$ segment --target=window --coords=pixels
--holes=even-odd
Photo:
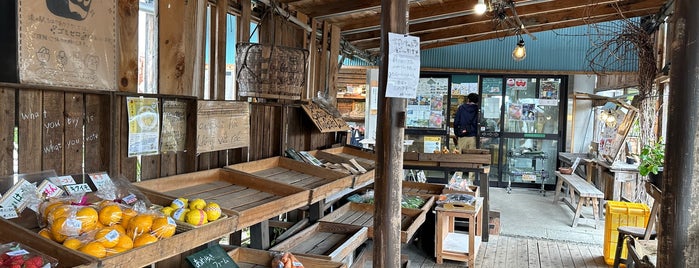
[[[158,26],[156,12],[157,3],[156,0],[139,0],[138,49],[138,93],[157,93],[158,77],[158,57],[157,59],[158,51]]]

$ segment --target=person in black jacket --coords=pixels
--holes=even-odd
[[[454,133],[458,138],[457,147],[462,153],[467,149],[476,149],[476,137],[478,126],[478,104],[480,99],[479,95],[475,93],[472,93],[467,95],[466,102],[460,105],[457,110],[454,121]]]

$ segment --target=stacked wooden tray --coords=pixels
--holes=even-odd
[[[189,199],[201,198],[207,201],[218,203],[225,214],[238,216],[238,229],[242,229],[292,210],[308,205],[309,191],[305,189],[227,169],[213,169],[203,171],[155,179],[134,183],[138,188],[147,193],[153,203],[170,202],[173,198],[182,197]]]
[[[228,252],[228,254],[240,268],[264,268],[271,267],[271,263],[273,259],[273,254],[268,251],[246,248],[236,248]],[[305,267],[314,268],[345,268],[346,264],[321,259],[311,258],[303,256],[295,256]]]
[[[434,195],[438,195],[442,194],[443,190],[445,189],[445,185],[441,184],[426,183],[407,181],[402,181],[402,192],[408,194]]]
[[[371,204],[349,202],[331,213],[320,219],[321,222],[330,222],[350,225],[368,227],[368,237],[373,239],[373,227],[375,206]],[[424,222],[427,214],[434,202],[434,197],[429,197],[421,209],[415,209],[401,208],[401,242],[408,243],[416,231]]]
[[[238,174],[244,174],[258,177],[299,188],[309,190],[308,203],[312,204],[324,199],[333,194],[352,186],[352,177],[348,174],[332,171],[305,163],[282,157],[273,157],[260,160],[227,166],[224,168],[229,169]]]
[[[347,256],[352,257],[353,252],[367,240],[368,236],[368,228],[366,227],[325,222],[318,222],[289,238],[271,248],[271,250],[287,252],[292,252],[295,256],[303,256],[339,262],[342,262]]]
[[[352,165],[349,160],[353,159],[361,166],[368,172],[354,175],[354,179],[352,187],[359,187],[373,181],[375,174],[376,162],[376,158],[375,154],[350,147],[339,147],[309,152],[309,153],[323,162],[342,164],[342,163]]]
[[[452,153],[445,154],[423,153],[404,153],[404,165],[409,166],[434,166],[445,167],[468,168],[479,168],[483,165],[487,165],[491,164],[491,154],[486,150],[474,150],[463,154],[450,154]]]

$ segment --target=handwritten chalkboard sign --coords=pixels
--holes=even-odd
[[[335,117],[323,109],[318,105],[314,103],[310,103],[302,105],[303,109],[307,114],[320,131],[322,133],[330,132],[345,131],[349,130],[349,126],[343,119]]]
[[[249,146],[250,138],[250,133],[249,104],[246,102],[222,101],[197,101],[197,127],[196,131],[197,143],[197,153],[201,153]]]
[[[191,265],[196,268],[206,267],[207,268],[211,267],[214,268],[222,267],[231,268],[237,268],[239,267],[232,259],[223,249],[220,245],[214,245],[191,255],[187,256],[186,258]]]

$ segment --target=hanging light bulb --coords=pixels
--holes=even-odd
[[[616,115],[612,110],[609,110],[608,113],[608,115],[606,119],[606,124],[608,127],[612,127],[616,126],[617,122]]]
[[[487,8],[487,7],[484,2],[484,0],[478,0],[478,3],[475,5],[474,10],[475,14],[480,15],[484,14],[486,12]]]
[[[606,122],[609,114],[604,110],[601,110],[598,116],[598,120],[602,122]]]
[[[520,36],[520,39],[512,53],[512,56],[515,61],[521,61],[525,59],[526,57],[526,53],[525,44],[523,40]]]

